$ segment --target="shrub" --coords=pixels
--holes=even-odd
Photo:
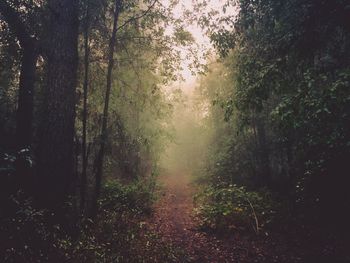
[[[236,185],[220,186],[219,185],[215,187],[211,186],[206,188],[194,197],[197,205],[195,209],[195,214],[201,223],[201,227],[217,230],[228,230],[226,229],[236,230],[251,229],[257,234],[270,223],[271,223],[274,218],[276,205],[273,201],[269,193],[265,191],[259,192],[248,191],[245,187]]]

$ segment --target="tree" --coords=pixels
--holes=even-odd
[[[22,51],[20,76],[19,85],[19,91],[17,113],[17,123],[16,127],[17,135],[17,147],[22,148],[30,146],[32,142],[32,133],[33,111],[33,98],[35,78],[36,68],[36,64],[39,52],[38,51],[38,40],[32,36],[26,25],[15,8],[5,1],[0,1],[0,12],[2,16],[16,36],[20,44]]]
[[[208,22],[212,40],[225,61],[230,61],[228,69],[231,73],[231,92],[216,100],[234,124],[233,129],[239,127],[237,135],[232,136],[230,150],[224,159],[230,164],[234,158],[240,163],[248,163],[239,150],[241,146],[253,157],[249,161],[249,169],[239,169],[230,173],[235,180],[248,171],[252,171],[255,179],[242,182],[246,184],[253,181],[259,181],[258,187],[265,186],[286,196],[290,204],[317,221],[326,217],[320,214],[327,214],[334,218],[348,218],[341,214],[350,206],[348,192],[343,185],[348,185],[349,179],[344,173],[349,167],[345,156],[349,156],[349,122],[347,118],[350,105],[347,99],[349,92],[349,60],[350,31],[348,24],[349,11],[348,6],[344,1],[314,1],[308,0],[276,1],[272,0],[262,1],[241,0],[235,3],[238,11],[235,19],[231,19],[229,14],[222,21],[226,24],[217,30]],[[335,223],[328,217],[325,223]],[[227,1],[226,5],[233,5],[234,1]]]
[[[112,74],[114,63],[114,54],[116,42],[116,36],[118,28],[118,21],[121,10],[122,4],[121,0],[116,0],[115,3],[113,17],[113,24],[112,33],[109,46],[108,55],[108,62],[107,75],[106,90],[104,107],[102,119],[101,136],[100,148],[97,156],[95,170],[96,168],[95,178],[96,182],[95,183],[95,195],[94,200],[93,215],[96,216],[97,210],[97,202],[100,195],[101,184],[102,180],[103,168],[103,162],[108,135],[107,130],[108,120],[109,106],[110,98],[112,83]]]
[[[89,64],[90,50],[89,45],[90,23],[90,1],[88,0],[86,4],[86,9],[84,27],[84,70],[83,93],[83,113],[82,120],[82,168],[80,192],[81,196],[80,206],[82,211],[84,211],[86,199],[87,175],[88,158],[87,151],[87,131],[88,107],[87,103],[88,97],[89,75]]]
[[[39,194],[41,193],[42,202],[50,207],[59,208],[67,196],[70,192],[70,187],[73,180],[73,161],[75,106],[76,104],[75,95],[77,75],[78,55],[77,45],[78,37],[78,0],[66,0],[60,1],[50,0],[47,7],[49,18],[48,32],[47,61],[47,80],[45,94],[45,114],[40,133],[40,140],[38,154]]]

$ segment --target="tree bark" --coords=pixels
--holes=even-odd
[[[41,199],[48,207],[55,209],[60,207],[70,191],[71,184],[74,179],[74,146],[75,96],[77,75],[78,55],[78,0],[48,0],[49,19],[49,31],[47,56],[48,68],[45,98],[45,115],[41,130],[41,134],[38,152],[38,160],[39,192],[42,194]]]
[[[32,142],[32,133],[33,111],[33,97],[36,69],[36,64],[38,56],[37,47],[37,41],[35,38],[31,37],[24,23],[21,19],[19,15],[5,0],[0,1],[0,13],[13,32],[16,36],[20,44],[22,50],[21,65],[19,85],[18,105],[17,112],[16,129],[17,139],[16,146],[19,148],[24,148],[30,146]]]
[[[271,181],[270,157],[269,148],[267,144],[267,142],[266,133],[263,121],[262,121],[259,116],[256,121],[257,136],[259,148],[258,152],[259,156],[258,158],[260,163],[260,171],[259,173],[261,178],[260,182],[261,186],[266,186],[271,187],[272,182]]]
[[[86,198],[87,174],[88,155],[87,154],[87,117],[88,113],[87,104],[88,93],[89,75],[89,57],[90,53],[89,44],[89,39],[90,21],[89,23],[90,16],[89,14],[90,10],[89,1],[88,1],[86,9],[85,25],[84,34],[84,72],[83,95],[83,106],[82,127],[83,125],[82,134],[82,169],[80,194],[81,194],[80,204],[81,210],[84,213]]]
[[[20,78],[19,85],[19,89],[18,102],[16,126],[17,140],[17,147],[22,148],[29,147],[32,142],[32,135],[33,113],[33,100],[36,69],[37,55],[36,51],[34,46],[30,44],[24,47],[22,53]]]
[[[106,87],[105,101],[103,114],[101,134],[100,148],[97,157],[95,165],[95,191],[94,202],[92,210],[92,216],[95,217],[97,213],[98,207],[98,201],[100,194],[103,172],[103,163],[105,151],[106,143],[108,139],[108,133],[107,129],[108,125],[108,118],[109,104],[112,82],[112,75],[114,63],[114,54],[116,42],[116,37],[118,21],[120,12],[121,4],[121,0],[116,0],[115,3],[114,18],[113,25],[112,34],[109,45],[108,58],[107,80]]]

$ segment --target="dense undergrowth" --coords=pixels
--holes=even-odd
[[[55,214],[49,211],[36,208],[35,202],[20,190],[12,194],[6,201],[7,213],[1,215],[0,230],[2,234],[0,238],[0,253],[2,262],[140,262],[175,262],[178,253],[167,244],[162,243],[157,234],[147,229],[147,221],[152,211],[152,205],[155,200],[154,186],[156,182],[144,180],[125,185],[111,179],[104,184],[99,202],[99,213],[96,219],[81,219],[78,215],[74,215],[73,202],[67,202],[66,215],[62,222],[58,223]]]
[[[195,197],[197,205],[195,209],[195,214],[199,221],[202,228],[209,229],[221,232],[231,233],[235,231],[253,231],[257,234],[264,232],[266,235],[268,227],[274,222],[276,215],[276,211],[279,207],[279,205],[272,197],[268,191],[249,191],[243,186],[239,186],[230,184],[225,186],[220,185],[204,187]]]

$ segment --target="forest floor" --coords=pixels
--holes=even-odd
[[[296,237],[295,233],[264,235],[257,236],[253,233],[241,232],[227,234],[223,233],[208,232],[200,230],[197,225],[196,220],[193,216],[193,195],[195,190],[188,175],[179,173],[175,176],[172,174],[165,174],[159,179],[163,185],[161,197],[155,206],[153,216],[147,226],[159,236],[164,244],[168,244],[172,247],[177,249],[177,254],[174,258],[174,262],[229,263],[278,262],[291,262],[295,263],[300,262],[328,262],[329,257],[323,257],[322,254],[327,254],[327,251],[320,251],[322,244],[315,244],[310,246],[310,239],[300,240],[300,237]],[[333,257],[334,262],[348,262],[342,260],[338,261]]]
[[[181,249],[184,253],[181,256],[181,262],[232,262],[236,255],[228,250],[223,243],[215,238],[197,230],[195,221],[192,216],[193,206],[193,190],[188,176],[179,174],[178,176],[168,175],[161,176],[161,181],[164,187],[159,201],[156,205],[154,215],[151,222],[151,227],[161,237],[163,242],[169,244],[173,247]]]
[[[154,215],[150,223],[150,228],[159,235],[163,242],[181,250],[183,252],[181,256],[178,255],[177,262],[208,262],[213,263],[236,262],[263,262],[266,258],[266,248],[264,248],[264,243],[259,240],[252,240],[251,237],[247,238],[237,235],[226,237],[213,233],[209,233],[199,230],[197,226],[196,221],[192,214],[194,206],[193,201],[194,188],[191,184],[190,177],[186,174],[178,174],[175,176],[172,174],[165,174],[160,179],[163,185],[163,190],[160,199],[156,205]],[[279,262],[279,257],[270,258],[269,262]]]

